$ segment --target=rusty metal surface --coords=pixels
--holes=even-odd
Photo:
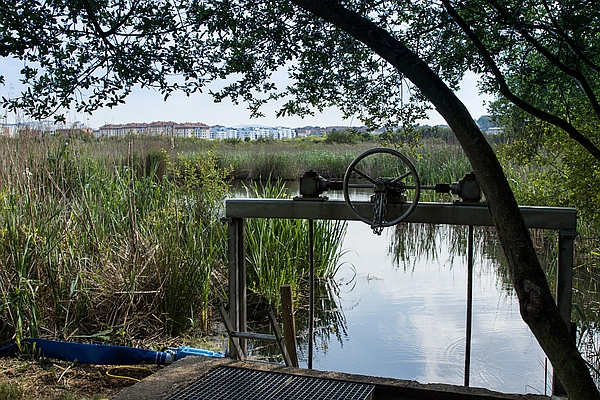
[[[169,400],[284,400],[292,399],[299,400],[368,400],[373,398],[375,386],[366,384],[299,376],[267,371],[261,371],[223,366],[217,368],[201,379],[170,397]]]

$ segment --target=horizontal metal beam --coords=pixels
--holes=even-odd
[[[359,220],[352,210],[343,201],[335,200],[308,200],[243,198],[226,200],[226,218],[271,218],[294,219],[338,220]],[[458,225],[489,226],[493,225],[490,213],[486,204],[482,203],[424,203],[419,203],[414,211],[405,221],[413,223],[424,223]],[[577,214],[575,208],[521,206],[520,209],[526,224],[530,228],[535,228],[557,230],[575,230],[577,223]],[[387,208],[387,219],[391,220],[402,214],[408,207],[409,203],[388,203]],[[361,214],[368,218],[373,214],[373,204],[369,202],[353,202],[354,206]]]
[[[277,337],[273,335],[259,333],[234,331],[231,335],[232,337],[250,339],[269,341],[278,341]]]

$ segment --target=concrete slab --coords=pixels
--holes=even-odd
[[[132,386],[124,389],[111,400],[163,400],[175,393],[192,384],[219,366],[225,366],[310,377],[314,377],[375,385],[375,400],[400,400],[425,399],[448,400],[493,400],[497,399],[530,400],[547,400],[551,397],[530,394],[526,395],[505,394],[484,389],[438,384],[423,384],[413,381],[323,371],[286,367],[280,365],[255,362],[242,362],[227,358],[213,358],[197,356],[188,356],[159,371],[155,374]]]

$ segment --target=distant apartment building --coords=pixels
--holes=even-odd
[[[238,137],[243,140],[247,138],[254,140],[261,138],[279,139],[290,138],[290,139],[294,137],[294,130],[290,128],[282,127],[251,126],[247,126],[245,127],[238,128]]]
[[[296,128],[296,137],[317,136],[321,136],[325,134],[325,128],[320,127],[316,126],[305,126],[307,127]]]
[[[99,136],[124,136],[128,134],[151,135],[157,135],[179,137],[210,138],[210,126],[197,122],[176,123],[172,121],[155,121],[157,122],[145,123],[111,124],[102,125],[99,129]]]
[[[503,129],[500,127],[492,126],[487,128],[486,133],[492,135],[498,135],[502,133],[503,133]]]
[[[235,139],[239,138],[238,135],[237,128],[230,127],[226,127],[221,125],[217,125],[210,128],[210,139]]]
[[[330,126],[326,127],[308,126],[300,128],[294,128],[279,126],[274,127],[268,126],[255,126],[251,125],[234,127],[229,127],[221,125],[217,125],[210,127],[202,123],[196,122],[177,123],[172,121],[158,121],[149,123],[107,124],[100,127],[98,132],[99,136],[123,136],[129,134],[152,135],[179,137],[188,137],[224,140],[224,139],[255,140],[262,138],[281,139],[309,136],[322,136],[336,130],[347,130],[352,128],[346,126]],[[354,129],[364,130],[363,127]]]
[[[32,121],[28,122],[22,122],[11,124],[0,124],[0,135],[12,137],[36,137],[60,135],[65,136],[69,136],[75,133],[79,133],[83,132],[92,134],[92,129],[85,127],[81,122],[70,123],[70,124],[51,121]]]
[[[210,128],[210,139],[224,139],[255,140],[261,138],[282,139],[295,137],[295,130],[291,128],[285,127],[250,126],[232,127],[226,127],[221,125],[217,125]]]

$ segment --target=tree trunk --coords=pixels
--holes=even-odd
[[[335,0],[290,0],[295,4],[335,25],[363,43],[395,67],[409,79],[424,93],[447,122],[459,141],[467,156],[482,188],[509,265],[511,279],[519,299],[521,316],[531,329],[553,366],[556,373],[571,399],[600,399],[600,394],[561,316],[551,293],[544,273],[537,258],[530,236],[498,159],[466,108],[442,80],[419,57],[386,31],[370,21],[343,7]]]

